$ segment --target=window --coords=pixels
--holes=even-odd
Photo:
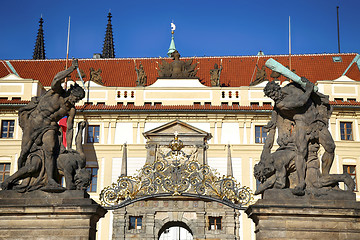
[[[13,120],[2,120],[1,125],[1,138],[13,138],[14,130],[15,121]]]
[[[0,163],[0,183],[4,182],[6,178],[10,176],[10,168],[11,164],[9,163]]]
[[[100,126],[98,125],[89,125],[88,128],[87,142],[90,143],[99,143],[99,136]]]
[[[351,140],[351,141],[353,140],[352,127],[352,122],[340,122],[340,126],[341,140]]]
[[[354,165],[343,165],[343,173],[348,173],[354,181],[355,183],[355,187],[354,191],[357,191],[356,174],[356,166]],[[347,186],[345,184],[345,190],[348,190]]]
[[[129,219],[129,230],[134,229],[141,229],[142,227],[142,216],[130,216]]]
[[[267,133],[264,130],[264,126],[255,126],[255,143],[265,143],[266,137],[267,137]]]
[[[332,57],[333,61],[334,62],[342,62],[342,60],[341,56],[334,56]]]
[[[98,175],[97,177],[98,171],[98,167],[86,167],[86,168],[91,174],[91,181],[90,185],[87,190],[87,192],[96,192],[97,188],[97,181]]]
[[[221,221],[222,217],[209,217],[211,216],[208,217],[209,221],[209,230],[221,230]]]
[[[271,106],[272,105],[271,102],[263,102],[263,106]]]

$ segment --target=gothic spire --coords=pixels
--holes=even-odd
[[[37,37],[33,53],[33,59],[45,59],[45,51],[44,40],[43,23],[44,22],[42,16],[39,21],[39,27],[37,35]]]
[[[102,58],[115,58],[114,43],[113,38],[113,34],[111,20],[112,16],[110,12],[109,11],[108,18],[108,22],[106,30],[105,38],[103,47]]]

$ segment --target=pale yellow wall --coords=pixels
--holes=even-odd
[[[86,152],[89,166],[99,166],[98,175],[97,192],[89,194],[94,200],[98,201],[100,190],[115,181],[120,174],[124,142],[128,142],[128,166],[129,174],[133,174],[144,165],[146,153],[145,143],[142,133],[155,127],[177,119],[204,129],[212,134],[213,138],[209,143],[208,156],[210,166],[218,170],[221,175],[226,174],[226,168],[227,144],[230,143],[233,162],[234,177],[242,184],[255,190],[256,182],[253,176],[253,166],[258,162],[262,149],[262,144],[255,144],[254,130],[256,125],[265,125],[270,118],[270,112],[257,113],[253,112],[225,113],[158,113],[147,114],[134,112],[130,114],[91,112],[83,112],[79,111],[75,122],[86,120],[89,124],[100,125],[100,143],[88,144],[85,139],[84,147]],[[360,183],[360,147],[360,111],[356,109],[348,109],[346,110],[335,110],[330,120],[330,130],[337,145],[335,160],[331,170],[332,173],[342,173],[342,164],[355,164],[357,171],[357,182]],[[142,105],[149,100],[147,94],[153,94],[155,88],[149,89],[143,87],[129,88],[122,88],[94,86],[90,90],[90,103],[104,102],[108,105],[114,105],[118,102],[133,102],[137,105]],[[211,105],[219,105],[223,102],[237,102],[241,105],[248,105],[252,102],[272,102],[262,94],[262,88],[251,87],[241,87],[239,88],[208,88],[190,89],[199,93],[212,96]],[[17,166],[16,161],[20,151],[21,137],[21,130],[18,126],[16,109],[0,109],[0,120],[11,119],[15,120],[15,131],[13,139],[0,139],[0,162],[11,162],[11,173],[15,173]],[[337,93],[342,91],[352,98],[360,100],[358,95],[359,87],[357,82],[324,82],[317,84],[327,94],[332,94],[335,88]],[[163,88],[161,95],[153,95],[153,102],[161,101],[163,105],[170,104],[184,105],[191,104],[198,100],[180,100],[174,101],[174,92],[184,91],[184,93],[177,96],[177,99],[188,98],[190,94],[183,89]],[[34,92],[39,93],[44,90],[36,81],[28,80],[14,80],[11,82],[22,84],[22,99],[29,101]],[[98,239],[111,239],[111,230],[112,216],[109,212],[99,223]],[[340,134],[339,125],[340,121],[353,121],[354,141],[340,141]],[[241,214],[241,239],[254,239],[254,226],[244,213]],[[11,87],[3,88],[0,93],[10,98],[14,95],[6,94],[17,89]],[[125,99],[122,94],[125,90],[130,94],[134,90],[134,97],[129,96]],[[239,133],[233,137],[225,137],[233,132]],[[355,89],[356,96],[350,95],[354,93],[348,89]],[[239,98],[235,97],[235,91],[239,91]],[[120,98],[117,97],[117,91],[121,92]],[[6,80],[0,79],[0,86]],[[222,91],[225,91],[225,98],[222,98]],[[229,91],[232,91],[232,98],[229,98]],[[201,101],[201,105],[210,100]],[[356,197],[360,200],[360,196],[358,192]],[[348,87],[341,90],[342,85]]]

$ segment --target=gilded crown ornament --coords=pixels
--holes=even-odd
[[[178,133],[176,130],[174,134],[175,135],[174,138],[175,139],[171,141],[169,145],[170,149],[173,151],[179,152],[183,147],[183,143],[182,141],[178,139]]]

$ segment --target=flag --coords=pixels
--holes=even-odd
[[[63,138],[62,141],[65,148],[67,147],[66,135],[67,125],[67,116],[63,117],[59,122],[60,123],[58,123],[61,128]]]
[[[171,29],[173,32],[176,28],[175,24],[172,22],[171,25]]]

